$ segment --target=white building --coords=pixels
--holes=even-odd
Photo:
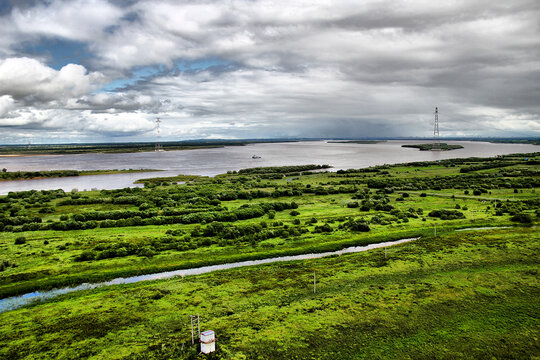
[[[215,334],[213,330],[208,330],[201,333],[200,337],[201,351],[202,353],[207,354],[215,351],[215,343],[216,339]]]

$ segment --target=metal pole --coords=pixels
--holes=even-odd
[[[191,326],[192,342],[192,346],[194,343],[194,327],[196,321],[199,339],[200,337],[200,329],[199,314],[195,315],[189,315],[191,320]]]
[[[434,236],[437,236],[436,224],[434,224]]]
[[[194,343],[194,336],[193,321],[193,316],[190,315],[191,324],[191,328],[192,342],[192,346]]]
[[[385,246],[385,260],[387,257],[387,249]]]
[[[314,271],[314,284],[313,282],[314,288],[314,295],[316,292],[316,274]]]

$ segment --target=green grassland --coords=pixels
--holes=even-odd
[[[45,358],[144,359],[197,358],[196,348],[190,345],[188,314],[201,313],[203,327],[217,330],[218,351],[212,358],[295,358],[299,359],[378,358],[452,359],[457,358],[532,358],[540,356],[538,259],[540,199],[535,191],[539,184],[539,153],[514,155],[487,159],[458,159],[351,170],[311,172],[307,166],[253,169],[210,177],[185,177],[186,184],[171,184],[175,179],[159,178],[143,188],[88,192],[36,191],[13,193],[0,198],[0,298],[41,290],[146,273],[286,255],[337,250],[346,247],[419,236],[421,240],[389,248],[386,259],[382,249],[322,259],[237,269],[190,277],[96,289],[64,295],[44,303],[0,314],[0,358]],[[455,231],[473,227],[506,227],[485,231]],[[317,294],[313,293],[313,271],[318,275]]]

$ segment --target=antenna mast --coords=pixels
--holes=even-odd
[[[189,315],[191,322],[191,326],[192,344],[196,343],[194,341],[194,337],[195,329],[196,329],[198,333],[198,337],[199,339],[201,334],[200,331],[200,327],[199,314],[195,315]]]
[[[439,125],[438,114],[438,107],[435,108],[434,129],[434,142],[432,150],[441,150],[440,143]]]
[[[160,125],[161,121],[159,117],[157,118],[156,119],[156,123],[157,141],[155,147],[155,151],[161,152],[163,149],[161,143],[161,136]]]

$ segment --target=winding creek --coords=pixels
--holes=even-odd
[[[123,278],[117,278],[106,282],[94,283],[86,283],[73,287],[68,287],[41,292],[37,291],[18,296],[10,297],[0,300],[0,313],[16,309],[31,304],[35,302],[48,300],[63,294],[84,290],[89,290],[97,288],[115,285],[128,284],[144,281],[149,281],[167,279],[180,276],[197,275],[217,271],[242,267],[259,265],[271,263],[313,259],[345,254],[362,252],[378,248],[382,248],[409,242],[419,239],[419,237],[414,238],[408,238],[392,241],[370,244],[366,246],[360,246],[348,247],[334,252],[312,253],[299,255],[270,258],[258,260],[246,261],[215,265],[150,274]]]

